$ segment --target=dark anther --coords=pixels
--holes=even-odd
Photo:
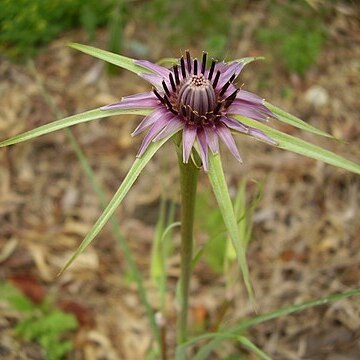
[[[183,57],[181,57],[180,62],[181,71],[183,79],[187,78],[186,77],[186,73],[185,62]]]
[[[220,71],[217,71],[213,84],[213,86],[215,89],[219,80],[220,75],[221,75]]]
[[[178,86],[180,83],[178,68],[178,65],[174,65],[173,69],[174,71],[175,77],[175,81]]]
[[[168,109],[174,114],[177,115],[179,114],[178,111],[173,108]]]
[[[191,73],[191,68],[192,70],[191,63],[191,57],[189,51],[186,51],[186,58],[188,70],[189,73]]]
[[[172,105],[170,101],[167,96],[164,96],[164,99],[165,103],[170,111],[176,114],[178,113],[174,110]]]
[[[233,93],[226,98],[224,103],[224,107],[227,108],[230,106],[235,99],[237,94],[239,91],[239,89],[236,89]]]
[[[197,59],[194,59],[194,75],[197,75],[198,69],[198,63]]]
[[[173,91],[176,91],[176,87],[172,73],[170,73],[169,76],[170,81],[171,85]]]
[[[165,92],[169,97],[170,95],[170,93],[166,84],[164,80],[163,79],[162,84],[163,88]]]
[[[219,94],[221,97],[224,94],[234,79],[235,79],[236,75],[237,74],[233,74],[231,77],[226,83],[223,87]]]
[[[202,64],[201,73],[204,74],[205,72],[206,66],[207,54],[205,51],[203,54],[202,60]]]
[[[235,73],[230,77],[229,82],[232,83],[233,82],[237,75]]]
[[[216,63],[215,59],[214,61],[213,59],[212,62],[208,77],[209,80],[211,80],[213,75],[214,70]]]
[[[160,95],[156,89],[153,89],[153,91],[156,96],[160,101],[160,102],[164,104],[165,102],[164,103],[164,98]]]
[[[187,113],[186,112],[186,107],[187,106],[183,105],[181,107],[181,112],[184,117],[186,117]]]
[[[218,102],[217,105],[214,110],[214,114],[216,115],[219,111],[221,107],[223,104],[223,102]]]

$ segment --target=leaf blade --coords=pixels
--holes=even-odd
[[[146,115],[151,111],[147,109],[132,109],[110,110],[105,111],[98,108],[74,115],[61,119],[55,121],[41,126],[23,133],[16,135],[8,139],[4,140],[0,142],[0,147],[4,147],[32,139],[36,137],[40,136],[65,128],[85,122],[116,115]]]
[[[274,140],[278,142],[278,147],[302,155],[321,161],[326,163],[352,172],[360,175],[360,165],[336,154],[330,151],[293,136],[287,134],[251,119],[235,115],[234,118],[236,118],[246,125],[259,129]]]
[[[278,310],[267,313],[245,320],[238,325],[227,330],[223,330],[216,333],[209,333],[201,335],[191,339],[177,347],[176,352],[176,359],[185,359],[186,352],[186,348],[202,340],[211,340],[211,343],[223,339],[228,339],[230,334],[240,333],[250,327],[268,321],[275,319],[281,316],[288,315],[300,311],[334,302],[353,296],[360,295],[360,288],[330,295],[320,299],[307,301],[300,304],[288,306]]]
[[[209,169],[208,176],[221,212],[224,222],[236,252],[237,257],[245,285],[251,301],[253,305],[255,304],[253,291],[250,279],[250,277],[246,257],[246,248],[240,238],[239,230],[231,199],[228,190],[219,154],[213,154],[210,151],[209,158]]]
[[[258,347],[246,337],[244,336],[239,336],[238,339],[239,342],[245,347],[259,357],[260,359],[265,360],[271,360],[273,359],[262,350]]]
[[[143,169],[157,151],[169,138],[168,136],[160,141],[151,143],[146,151],[141,157],[136,159],[127,174],[125,178],[103,212],[79,246],[75,252],[66,263],[60,272],[59,277],[73,262],[90,244],[105,225],[111,218],[115,211],[122,201],[127,193],[130,189]]]
[[[109,63],[130,71],[136,74],[143,72],[149,72],[149,71],[140,66],[136,64],[134,59],[120,55],[107,51],[90,46],[77,43],[70,43],[68,46],[72,48],[94,57],[105,61]]]
[[[317,135],[332,138],[334,138],[334,136],[313,126],[302,120],[290,114],[278,107],[266,101],[264,101],[264,105],[269,109],[276,115],[278,120],[285,123],[305,131],[316,134]]]

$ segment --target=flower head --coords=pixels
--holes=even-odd
[[[152,72],[138,74],[154,86],[153,91],[124,97],[120,102],[103,107],[102,110],[129,108],[150,108],[155,110],[144,118],[132,135],[137,135],[149,128],[149,130],[142,143],[137,156],[141,156],[152,141],[156,141],[182,131],[183,162],[188,163],[193,146],[197,143],[199,152],[205,171],[208,167],[208,150],[216,154],[219,150],[219,138],[223,141],[235,158],[241,161],[239,153],[232,135],[233,131],[249,135],[274,145],[277,143],[259,130],[249,127],[232,117],[232,115],[239,115],[260,121],[266,121],[270,117],[276,117],[263,103],[263,99],[252,93],[236,87],[234,83],[246,63],[238,61],[228,63],[212,61],[211,65],[207,68],[207,55],[204,51],[201,62],[191,56],[188,50],[171,69],[163,67],[145,60],[135,61],[138,65]]]

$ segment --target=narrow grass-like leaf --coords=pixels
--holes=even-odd
[[[75,49],[92,56],[105,61],[109,63],[130,71],[136,74],[143,72],[149,72],[149,71],[140,66],[136,64],[134,59],[130,58],[107,51],[90,46],[76,43],[70,43],[69,46],[74,49]]]
[[[150,272],[151,280],[155,283],[157,287],[159,292],[160,302],[160,308],[161,314],[165,312],[166,283],[166,255],[164,251],[164,245],[162,241],[163,237],[162,236],[165,231],[166,223],[166,200],[164,196],[162,196],[161,201],[157,224],[156,224],[154,240],[152,246],[152,252],[151,259]]]
[[[169,138],[168,136],[160,141],[151,143],[142,157],[136,159],[119,188],[93,227],[82,242],[77,250],[67,262],[61,271],[59,275],[61,275],[72,263],[89,245],[112,216],[119,205],[136,180],[140,173],[156,152]]]
[[[150,269],[150,274],[151,280],[158,284],[160,283],[165,271],[164,266],[164,262],[161,239],[165,229],[166,224],[165,222],[166,212],[165,214],[166,208],[166,202],[164,197],[162,196],[158,218],[155,229],[155,234],[152,246],[152,251]]]
[[[146,115],[152,111],[149,109],[132,109],[110,110],[106,110],[94,109],[75,115],[71,116],[52,122],[31,130],[7,139],[0,142],[0,147],[3,147],[14,144],[29,140],[36,137],[43,135],[65,128],[85,122],[116,115]]]
[[[114,235],[118,242],[123,252],[132,277],[137,285],[139,297],[145,309],[153,335],[157,341],[160,349],[161,345],[161,340],[158,326],[156,324],[154,312],[148,300],[147,294],[144,285],[142,276],[131,251],[124,236],[122,235],[119,224],[113,216],[110,221]],[[100,203],[103,209],[105,209],[107,202],[105,192],[95,175],[89,161],[72,132],[68,127],[65,132],[72,147],[79,160],[81,165],[93,188],[98,197]],[[47,91],[40,78],[32,61],[30,61],[30,68],[32,72],[44,98],[52,109],[54,113],[58,118],[62,118],[63,115],[52,97]]]
[[[215,339],[207,344],[201,347],[201,348],[196,354],[193,358],[193,360],[204,360],[208,359],[212,351],[219,347],[222,341],[229,340],[238,341],[246,348],[252,352],[256,355],[261,359],[266,360],[273,360],[267,354],[260,349],[246,337],[227,333],[220,337]],[[181,358],[176,358],[179,360]]]
[[[241,270],[245,285],[253,305],[255,304],[253,291],[246,259],[246,248],[240,238],[239,230],[232,203],[226,182],[219,154],[213,154],[210,151],[209,158],[209,170],[208,175],[224,221],[226,227],[236,252],[238,262]]]
[[[277,116],[280,121],[293,126],[300,129],[322,136],[331,138],[335,137],[323,131],[290,114],[280,108],[265,101],[264,105],[272,111]]]
[[[258,122],[257,121],[240,116],[233,116],[238,119],[242,122],[242,123],[261,130],[273,139],[278,142],[278,147],[302,155],[318,160],[355,173],[360,175],[360,165],[344,158],[332,152],[293,136],[289,135]]]
[[[161,237],[161,243],[165,242],[166,238],[171,235],[172,230],[176,227],[180,227],[181,226],[181,222],[174,222],[170,224],[165,228],[165,229]]]
[[[232,340],[236,338],[233,334],[227,334],[223,336],[223,337],[215,339],[204,345],[203,345],[193,358],[193,360],[204,360],[209,359],[209,356],[214,349],[218,348],[223,341],[228,340]],[[176,360],[186,360],[186,358],[185,353],[181,352],[176,352]]]
[[[245,238],[245,233],[246,233],[248,218],[247,220],[246,197],[246,180],[242,178],[237,194],[235,198],[234,207],[234,211],[235,215],[238,220],[239,236],[245,250],[247,242]],[[231,262],[236,259],[236,253],[231,241],[228,237],[227,240],[225,258],[224,264],[226,269],[229,265],[229,261]]]
[[[121,232],[119,224],[114,216],[110,221],[113,233],[123,252],[132,277],[137,285],[139,297],[145,309],[153,334],[157,341],[160,348],[161,342],[159,331],[155,319],[154,312],[149,302],[145,287],[143,283],[143,279],[130,248],[125,238]],[[94,190],[97,195],[102,208],[105,209],[107,204],[107,197],[101,185],[97,179],[85,154],[82,150],[75,137],[69,128],[65,130],[65,131],[72,146]]]
[[[272,360],[272,358],[259,348],[247,338],[244,336],[239,336],[238,339],[239,342],[245,347],[259,357],[260,359],[265,360]]]
[[[190,346],[200,341],[212,339],[211,343],[219,344],[219,340],[223,340],[228,339],[230,334],[237,334],[252,326],[287,315],[307,309],[318,306],[324,305],[347,298],[351,296],[360,295],[360,289],[354,289],[341,293],[332,295],[316,300],[309,301],[299,304],[286,307],[242,321],[240,324],[228,329],[223,329],[215,333],[209,333],[198,336],[180,345],[176,350],[176,359],[179,360],[185,359],[186,349]]]

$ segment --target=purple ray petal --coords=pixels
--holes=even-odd
[[[207,138],[207,142],[210,149],[214,154],[218,153],[219,151],[218,136],[215,130],[215,127],[213,126],[210,127],[206,126],[204,128]]]
[[[131,135],[135,136],[146,130],[146,128],[152,125],[157,121],[162,118],[165,118],[170,119],[173,115],[174,114],[169,114],[167,110],[164,108],[159,108],[159,109],[146,116],[136,128]]]
[[[267,116],[256,109],[255,109],[250,106],[231,104],[227,111],[228,114],[235,114],[250,118],[256,120],[266,122],[267,120]]]
[[[151,99],[147,98],[136,100],[122,99],[120,102],[112,104],[107,105],[100,108],[101,110],[105,110],[126,109],[147,108],[153,108],[159,105],[159,100],[155,97]]]
[[[243,133],[248,133],[249,128],[240,122],[232,118],[226,117],[222,117],[221,116],[220,121],[230,128]]]
[[[249,128],[248,136],[249,135],[259,139],[272,145],[278,145],[278,143],[274,140],[268,136],[260,130],[253,128]]]
[[[153,141],[157,141],[162,139],[168,136],[173,135],[177,132],[184,127],[184,123],[176,114],[175,117],[172,113],[173,117],[168,120],[168,123],[164,130],[159,133],[153,140]]]
[[[267,107],[260,103],[256,103],[250,102],[245,100],[235,99],[232,104],[232,105],[237,106],[245,107],[265,114],[269,117],[276,117]]]
[[[236,144],[230,131],[226,126],[219,122],[216,126],[216,131],[217,133],[233,155],[239,162],[242,162],[240,155],[237,148]]]
[[[196,136],[197,132],[197,128],[194,126],[190,125],[186,125],[184,128],[182,136],[183,144],[183,162],[187,164],[191,153],[192,147],[194,143]]]
[[[223,95],[223,98],[225,98],[229,96],[237,89],[234,85],[230,84],[228,88]]]
[[[221,72],[226,70],[227,66],[227,64],[223,61],[219,62],[217,62],[214,67],[212,78],[213,79],[214,79],[216,72],[219,71]],[[206,69],[204,74],[206,78],[208,78],[210,71],[210,69]]]
[[[150,92],[145,92],[136,94],[123,97],[122,100],[135,100],[152,99],[156,99],[155,95],[152,91]]]
[[[241,89],[237,94],[236,99],[248,101],[254,103],[263,103],[264,99],[255,94],[248,91],[244,90]]]
[[[226,69],[227,65],[228,64],[223,61],[219,61],[221,62],[217,62],[215,65],[214,72],[215,73],[218,71],[224,71]]]
[[[163,90],[162,85],[162,81],[165,79],[161,76],[156,74],[152,74],[140,73],[138,75],[158,89],[161,90]]]
[[[197,133],[198,143],[199,143],[200,157],[202,161],[203,167],[206,172],[208,171],[208,152],[207,137],[205,132],[203,129],[199,129]]]
[[[239,75],[244,66],[244,64],[242,63],[235,62],[227,65],[229,66],[223,71],[222,72],[218,83],[216,87],[218,90],[222,88],[225,84],[231,77],[234,74]]]
[[[135,60],[135,64],[140,65],[140,66],[149,70],[164,77],[168,77],[168,76],[170,72],[171,71],[166,68],[146,60]]]
[[[167,124],[167,119],[161,118],[160,120],[155,123],[146,135],[143,140],[137,155],[137,157],[141,157],[151,142],[156,136]]]

